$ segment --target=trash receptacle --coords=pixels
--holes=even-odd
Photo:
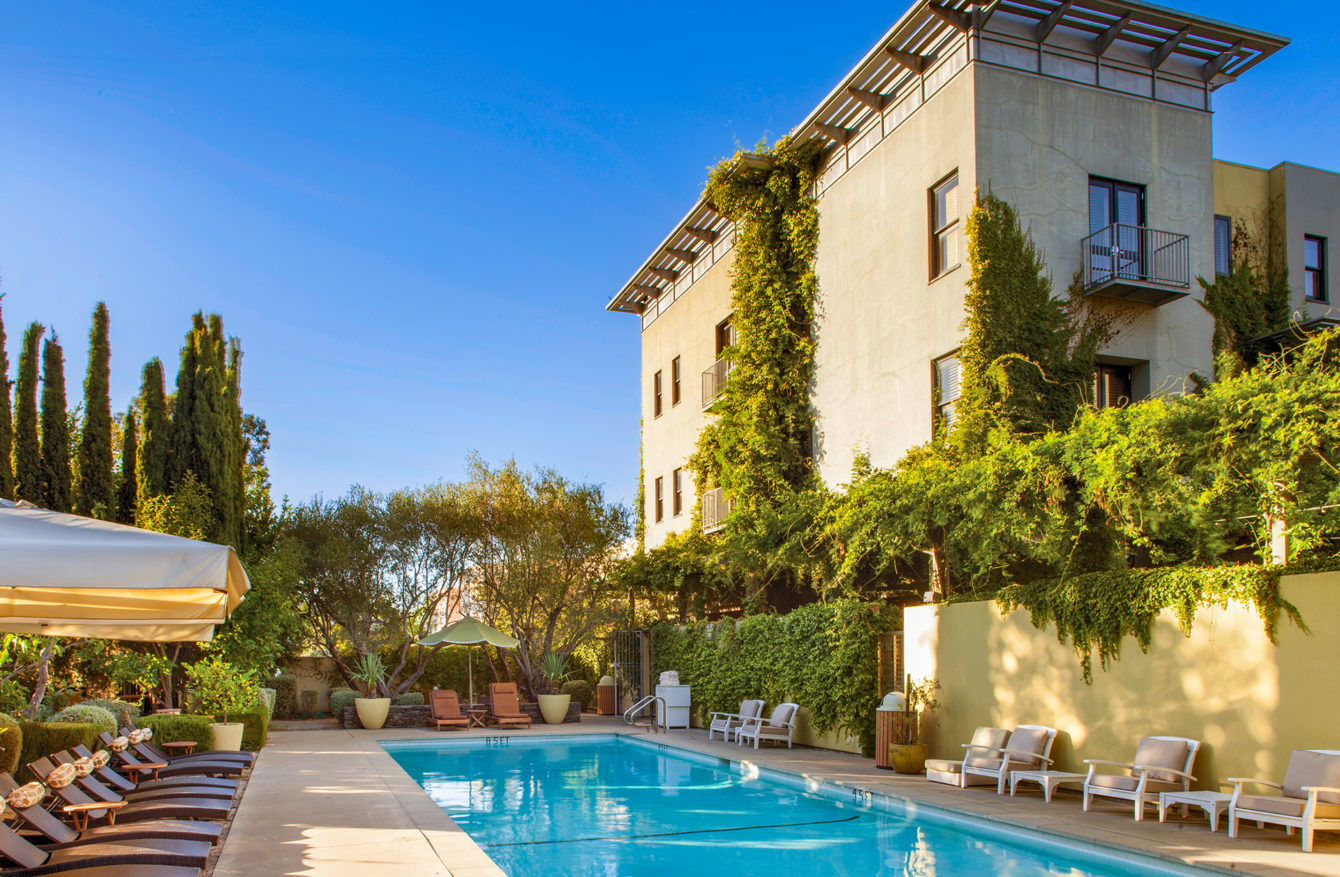
[[[906,718],[906,699],[903,693],[894,691],[887,694],[877,709],[875,758],[877,768],[892,769],[889,753],[890,743],[903,742],[904,738]]]
[[[596,687],[597,699],[597,715],[617,715],[616,688],[613,678],[607,675],[601,677]]]

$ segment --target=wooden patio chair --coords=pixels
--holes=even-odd
[[[488,720],[500,727],[528,727],[532,724],[530,716],[520,710],[516,683],[490,683],[490,712]]]
[[[431,721],[435,723],[437,729],[450,728],[469,728],[469,717],[461,711],[458,693],[453,690],[431,690],[429,694],[429,702],[431,709]]]

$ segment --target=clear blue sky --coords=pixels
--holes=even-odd
[[[244,406],[271,424],[274,486],[295,499],[340,494],[353,482],[383,489],[460,477],[466,452],[553,466],[574,478],[601,482],[620,501],[634,496],[638,454],[638,333],[636,317],[606,313],[603,306],[698,195],[708,165],[742,144],[782,135],[801,119],[903,11],[901,2],[817,8],[810,4],[684,6],[680,4],[134,4],[5,2],[0,40],[0,284],[13,361],[24,325],[35,319],[54,325],[66,347],[69,395],[80,396],[91,310],[104,299],[112,314],[113,404],[123,410],[137,390],[140,365],[156,354],[171,372],[194,310],[219,311],[244,348]],[[1305,4],[1167,0],[1172,6],[1291,37],[1293,45],[1216,94],[1216,156],[1268,167],[1283,159],[1340,170],[1340,92],[1332,78],[1340,43],[1335,24]]]

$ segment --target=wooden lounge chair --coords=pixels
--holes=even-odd
[[[223,828],[222,823],[187,820],[150,820],[86,828],[78,833],[39,802],[27,807],[18,807],[11,803],[9,807],[25,823],[53,843],[64,844],[82,843],[106,839],[134,840],[144,838],[155,838],[203,841],[213,844],[221,839]],[[9,774],[0,774],[0,796],[7,796],[19,786]]]
[[[1244,819],[1283,825],[1291,836],[1295,827],[1301,830],[1302,852],[1312,852],[1315,830],[1340,830],[1340,750],[1294,750],[1291,755],[1283,784],[1261,779],[1229,778],[1234,788],[1228,811],[1229,837],[1237,838],[1239,820]],[[1244,785],[1262,785],[1281,790],[1281,795],[1260,795],[1244,794]]]
[[[501,727],[528,727],[532,724],[530,716],[520,710],[516,684],[508,683],[490,683],[490,713],[487,720]]]
[[[1135,821],[1143,821],[1145,806],[1157,806],[1159,793],[1167,791],[1186,791],[1195,778],[1190,772],[1201,743],[1197,740],[1171,736],[1153,736],[1140,739],[1132,764],[1128,764],[1097,759],[1084,759],[1090,770],[1083,784],[1083,809],[1088,812],[1092,796],[1109,797],[1133,802]],[[1125,770],[1123,774],[1101,774],[1096,771],[1099,766],[1115,767]]]
[[[156,866],[166,868],[161,874],[173,877],[195,877],[208,861],[210,844],[202,842],[158,839],[131,841],[112,840],[60,846],[50,850],[36,846],[6,825],[0,824],[0,854],[15,864],[22,875],[67,874],[72,876],[97,873],[91,869],[109,867],[105,875],[148,875],[158,873],[150,869]],[[0,874],[10,874],[12,869],[4,869]],[[112,870],[109,866],[122,866]]]
[[[458,695],[454,690],[433,690],[428,693],[431,712],[431,720],[435,723],[438,730],[449,727],[469,728],[469,718],[461,710]]]
[[[76,777],[75,782],[86,792],[96,800],[111,802],[122,800],[145,800],[161,798],[180,798],[184,797],[215,798],[231,801],[236,792],[236,788],[231,789],[220,787],[200,785],[192,785],[163,787],[151,782],[124,794],[115,789],[104,784],[95,773],[91,772],[87,776]],[[51,756],[48,761],[55,765],[67,763],[75,764],[78,760],[71,758],[69,752],[61,752]]]
[[[109,763],[101,768],[96,768],[91,776],[95,776],[106,786],[129,800],[135,800],[141,792],[146,793],[156,789],[166,789],[207,788],[211,790],[210,797],[218,797],[225,793],[231,797],[239,787],[238,780],[227,778],[198,775],[187,775],[145,780],[137,784],[134,780],[118,772]],[[63,763],[85,757],[92,757],[93,753],[81,744],[71,750],[63,751],[50,756],[54,762]]]
[[[768,719],[755,719],[745,722],[736,732],[737,745],[741,745],[752,739],[754,748],[758,750],[761,740],[779,743],[785,742],[788,749],[792,747],[792,736],[795,728],[798,709],[797,703],[779,703]]]
[[[742,700],[738,713],[714,712],[710,715],[709,728],[709,742],[713,739],[714,734],[721,733],[725,742],[729,742],[737,730],[744,725],[746,721],[751,721],[759,718],[764,706],[764,701],[755,699]]]
[[[128,746],[123,750],[117,751],[113,744],[115,739],[110,733],[104,732],[99,737],[112,753],[115,760],[132,776],[141,779],[150,777],[154,779],[187,775],[210,775],[234,777],[241,775],[245,767],[238,762],[212,762],[181,764],[170,764],[164,761],[146,760]]]
[[[927,759],[925,763],[926,767],[926,776],[928,780],[960,787],[986,782],[983,778],[977,777],[970,781],[965,777],[964,769],[970,762],[975,765],[991,763],[998,766],[1001,759],[999,752],[1009,737],[1008,729],[983,726],[976,729],[969,743],[963,744],[964,754],[963,759]]]
[[[65,804],[79,806],[83,818],[98,821],[105,818],[112,823],[116,821],[129,822],[151,819],[184,819],[227,820],[231,809],[231,802],[216,798],[179,798],[108,802],[95,800],[76,784],[51,789]],[[40,759],[28,765],[37,777],[45,782],[54,767],[47,759]]]
[[[186,764],[204,762],[238,762],[249,768],[254,762],[257,753],[244,751],[210,750],[189,754],[171,755],[153,742],[152,739],[130,744],[142,758],[151,761],[162,761],[172,764]],[[120,734],[128,736],[136,728],[123,728]]]

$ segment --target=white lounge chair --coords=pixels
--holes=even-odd
[[[710,715],[709,729],[709,742],[713,739],[714,733],[722,733],[724,741],[729,742],[734,734],[746,721],[757,719],[761,715],[764,704],[763,700],[748,699],[741,702],[738,713],[714,712]]]
[[[1005,744],[1009,736],[1008,729],[983,726],[976,729],[969,744],[962,744],[965,751],[962,759],[927,759],[925,763],[926,767],[926,776],[928,780],[961,787],[965,786],[964,768],[970,762],[976,763],[982,760],[995,758],[999,762],[999,751]]]
[[[1239,820],[1244,819],[1283,825],[1291,836],[1295,827],[1301,829],[1303,852],[1312,852],[1314,830],[1340,830],[1340,750],[1294,750],[1291,755],[1283,784],[1261,779],[1229,778],[1235,787],[1228,811],[1230,837],[1237,838]],[[1243,786],[1250,784],[1263,785],[1282,790],[1282,795],[1251,795],[1243,793]]]
[[[1132,764],[1128,764],[1098,759],[1084,759],[1089,769],[1083,788],[1083,809],[1088,812],[1092,796],[1098,796],[1114,798],[1133,802],[1135,822],[1143,820],[1145,806],[1157,806],[1159,793],[1167,791],[1186,791],[1195,777],[1190,773],[1201,742],[1187,738],[1168,736],[1152,736],[1140,739]],[[1099,766],[1124,768],[1125,774],[1101,774],[1096,771]]]
[[[760,741],[785,742],[788,748],[792,748],[792,736],[795,728],[798,705],[794,703],[782,703],[775,708],[769,718],[765,720],[760,718],[748,721],[735,732],[738,745],[742,745],[748,740],[752,739],[754,748],[758,750]]]
[[[1009,735],[1007,743],[997,751],[988,753],[980,752],[974,758],[964,757],[961,786],[965,787],[976,782],[978,778],[996,782],[998,795],[1003,794],[1008,784],[1011,771],[1028,771],[1047,770],[1052,762],[1050,751],[1058,732],[1056,728],[1036,725],[1018,725]]]

